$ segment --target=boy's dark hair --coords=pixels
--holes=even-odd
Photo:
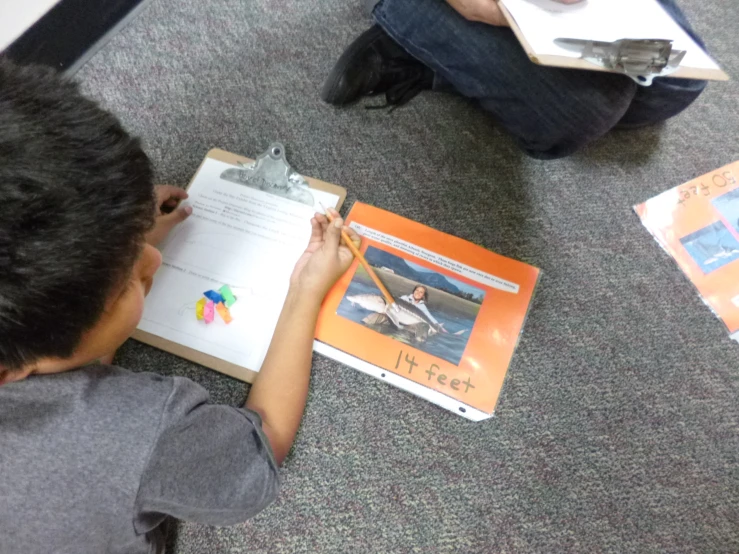
[[[102,315],[107,297],[119,286],[123,286],[143,245],[144,235],[153,225],[155,212],[151,164],[137,141],[128,135],[115,117],[81,95],[76,85],[62,78],[52,70],[38,66],[19,67],[0,57],[0,370],[16,370],[43,357],[71,357],[84,332],[92,328]]]

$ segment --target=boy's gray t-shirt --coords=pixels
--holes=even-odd
[[[0,553],[139,554],[154,552],[162,545],[161,524],[168,515],[190,521],[216,525],[229,525],[245,521],[273,501],[278,491],[278,470],[258,415],[248,410],[208,403],[208,392],[188,379],[133,372],[110,366],[92,366],[60,374],[30,377],[22,381],[0,386]]]

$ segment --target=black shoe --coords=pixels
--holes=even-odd
[[[335,105],[344,105],[354,101],[363,96],[385,93],[387,105],[398,107],[408,102],[422,91],[432,87],[433,79],[433,71],[411,56],[388,36],[379,26],[375,25],[360,36],[346,49],[337,62],[328,77],[321,92],[321,97],[325,102]]]

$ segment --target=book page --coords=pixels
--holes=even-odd
[[[739,338],[739,323],[739,161],[668,190],[634,208],[642,222],[664,250],[671,256],[697,289],[701,298],[725,324],[730,333]]]
[[[296,262],[307,246],[310,235],[310,221],[320,201],[324,206],[336,206],[339,196],[327,192],[311,190],[317,205],[313,207],[222,179],[221,174],[233,165],[207,158],[190,187],[188,203],[193,207],[193,214],[174,230],[161,246],[163,264],[155,276],[153,287],[147,298],[139,329],[254,371],[261,367],[288,289],[289,279]],[[233,321],[227,325],[217,313],[210,325],[196,318],[196,304],[206,290],[216,290],[223,285],[229,285],[237,299],[230,310]]]
[[[389,306],[367,270],[357,260],[326,296],[319,318],[315,349],[320,352],[464,417],[478,421],[492,414],[523,327],[540,271],[529,265],[491,252],[479,246],[377,208],[356,202],[346,221],[362,238],[361,251],[373,272],[393,297],[396,306]]]
[[[558,38],[568,38],[611,42],[622,39],[666,39],[674,41],[673,48],[688,51],[680,66],[707,69],[718,69],[717,65],[692,39],[655,0],[588,0],[572,5],[559,4],[550,0],[501,0],[516,22],[535,54],[579,58],[580,54],[556,45],[553,41]]]

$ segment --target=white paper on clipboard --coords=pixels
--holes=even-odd
[[[315,207],[247,186],[222,179],[222,173],[237,166],[219,160],[207,158],[188,189],[188,202],[193,208],[193,214],[175,230],[161,246],[163,263],[156,275],[152,289],[146,300],[144,311],[138,330],[161,339],[184,350],[199,352],[251,373],[260,370],[288,289],[290,275],[296,262],[308,243],[311,231],[310,220],[321,203],[326,206],[338,206],[342,199],[339,193],[311,188]],[[218,288],[228,283],[238,300],[230,309],[233,321],[228,325],[217,316],[212,324],[207,324],[195,318],[195,305],[206,290]],[[250,375],[228,370],[234,376],[248,381]],[[165,349],[192,359],[174,347]]]
[[[696,43],[656,0],[589,0],[569,5],[555,3],[550,0],[500,0],[511,17],[530,50],[529,54],[534,56],[546,65],[561,65],[553,62],[553,58],[578,60],[579,54],[555,44],[556,39],[563,38],[612,42],[623,39],[663,39],[672,40],[674,49],[687,51],[679,69],[672,77],[690,77],[690,70],[697,70],[703,73],[702,78],[728,79],[713,59]]]

